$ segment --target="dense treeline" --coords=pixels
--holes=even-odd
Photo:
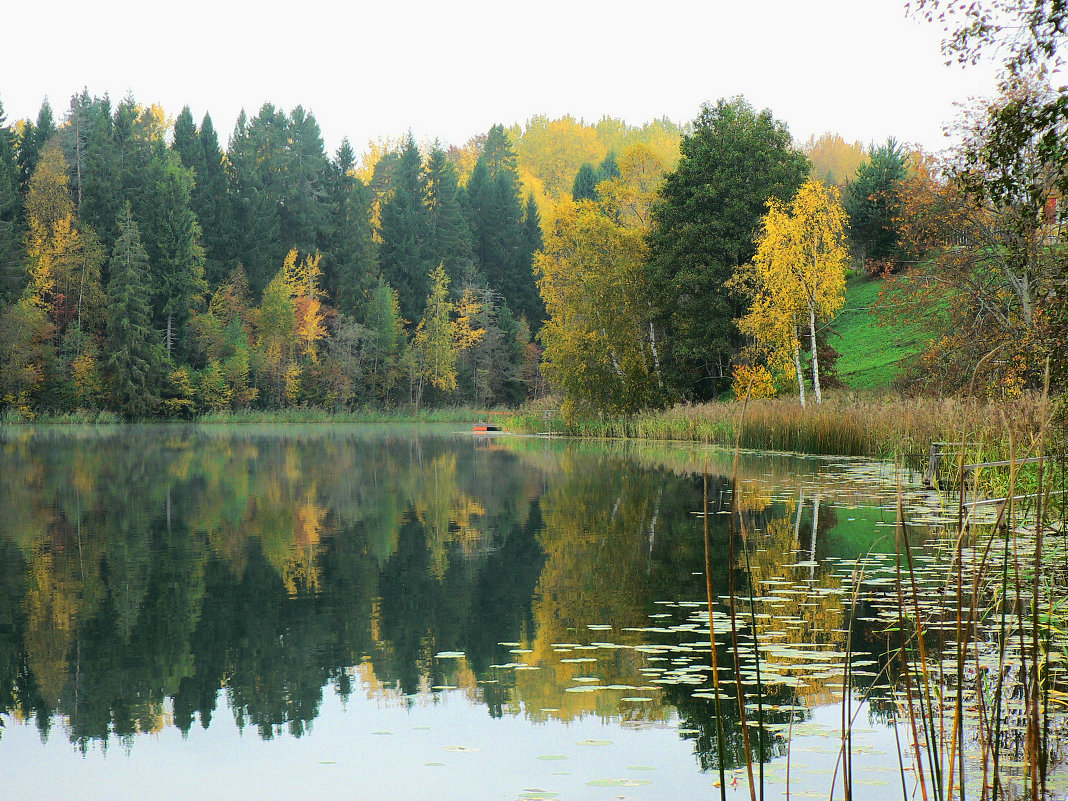
[[[412,139],[376,142],[359,159],[347,140],[329,157],[313,114],[298,106],[288,113],[267,103],[250,119],[242,112],[224,150],[209,115],[197,125],[187,107],[172,122],[159,107],[76,94],[59,123],[46,101],[36,120],[6,125],[0,109],[0,407],[20,415],[102,408],[133,418],[307,406],[333,410],[433,404],[515,405],[552,390],[569,413],[622,413],[721,396],[796,393],[802,406],[837,384],[832,322],[844,303],[845,276],[850,267],[896,277],[885,307],[926,323],[933,338],[907,378],[914,387],[955,391],[974,374],[995,394],[1040,388],[1049,356],[1055,385],[1065,383],[1064,339],[1068,324],[1059,203],[1068,173],[1055,145],[1063,139],[1063,123],[1040,116],[1053,95],[1037,82],[1017,81],[961,123],[961,148],[937,160],[890,140],[865,149],[829,133],[798,148],[783,123],[739,97],[706,105],[688,127],[658,120],[641,127],[534,117],[525,128],[497,126],[457,148]]]
[[[455,161],[437,144],[421,150],[410,136],[376,159],[369,182],[358,177],[355,153],[347,140],[328,157],[314,116],[299,106],[287,113],[267,103],[251,118],[241,115],[224,151],[209,115],[198,126],[186,107],[172,123],[158,106],[143,107],[129,96],[117,105],[84,92],[73,97],[60,123],[46,101],[36,121],[7,125],[0,113],[0,404],[27,412],[106,408],[131,416],[178,415],[232,408],[320,405],[330,408],[449,400],[482,404],[519,403],[538,389],[538,350],[533,338],[545,315],[530,263],[541,242],[539,210],[532,196],[522,197],[515,147],[502,125],[470,144],[478,154],[463,186]]]

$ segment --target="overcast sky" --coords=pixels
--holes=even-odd
[[[0,36],[0,96],[9,120],[34,116],[46,95],[59,115],[79,88],[117,100],[131,90],[140,103],[158,102],[173,116],[187,103],[198,121],[207,110],[225,142],[242,106],[252,114],[267,100],[288,110],[299,103],[315,113],[331,152],[347,134],[358,153],[370,139],[412,129],[417,138],[459,144],[496,122],[523,122],[534,114],[578,116],[592,122],[607,114],[636,124],[664,115],[680,122],[694,119],[702,102],[740,93],[787,123],[798,142],[827,129],[866,143],[891,136],[935,150],[943,145],[942,126],[954,118],[953,102],[993,93],[992,69],[943,67],[940,28],[907,18],[903,0],[645,0],[538,0],[529,3],[489,0],[341,2],[298,0],[238,3],[204,0],[165,3],[125,0],[8,4]]]

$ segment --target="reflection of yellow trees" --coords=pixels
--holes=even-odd
[[[431,573],[438,579],[443,578],[448,567],[448,555],[450,546],[454,543],[459,543],[465,555],[472,553],[482,541],[484,535],[478,524],[486,513],[484,506],[463,491],[457,478],[457,455],[454,450],[436,455],[422,472],[423,482],[415,499],[416,514],[426,533],[427,543],[431,556]]]
[[[757,631],[766,683],[774,683],[775,673],[795,676],[802,681],[797,688],[799,701],[810,706],[838,701],[842,676],[840,657],[824,661],[802,657],[801,653],[841,653],[844,648],[845,592],[840,577],[832,571],[818,568],[811,577],[808,568],[792,568],[795,560],[808,560],[808,548],[796,553],[795,517],[797,502],[787,506],[787,515],[772,519],[761,532],[750,532],[749,560],[756,596],[767,599],[758,603]]]
[[[546,524],[540,538],[547,559],[536,589],[534,609],[536,632],[529,661],[541,669],[515,672],[516,689],[529,714],[536,719],[551,716],[566,720],[591,713],[604,717],[619,715],[619,697],[636,694],[636,690],[566,691],[576,677],[595,675],[601,685],[645,686],[640,668],[645,666],[645,656],[628,647],[563,650],[552,644],[584,644],[600,640],[587,624],[612,624],[615,634],[604,632],[604,638],[620,635],[619,628],[646,626],[652,599],[646,596],[646,575],[653,562],[649,544],[655,537],[662,499],[655,473],[596,470],[588,458],[575,458],[565,452],[559,462],[562,479],[553,483],[541,501]],[[663,714],[657,702],[644,703],[640,715],[656,718]],[[568,662],[564,659],[592,659],[596,662]]]
[[[77,599],[63,584],[61,577],[57,575],[55,560],[51,554],[35,553],[31,561],[26,599],[27,625],[25,642],[30,670],[36,678],[42,695],[48,704],[55,705],[66,684],[69,671],[68,660],[77,612]]]
[[[322,533],[322,529],[328,510],[314,502],[314,483],[302,503],[296,507],[293,534],[293,543],[285,555],[281,565],[277,565],[289,595],[294,596],[302,592],[318,592],[320,588],[320,566],[316,557]]]

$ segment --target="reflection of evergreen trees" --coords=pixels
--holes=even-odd
[[[593,695],[565,694],[551,668],[518,676],[489,666],[516,660],[503,642],[521,642],[549,665],[553,642],[588,641],[587,623],[645,627],[657,601],[691,601],[705,597],[701,527],[702,480],[593,450],[553,444],[474,447],[469,439],[382,428],[298,427],[248,429],[128,429],[119,434],[80,432],[0,439],[0,493],[11,513],[0,516],[0,710],[35,718],[45,736],[55,713],[68,718],[70,739],[82,746],[161,727],[168,706],[179,729],[210,725],[223,693],[238,722],[266,738],[285,732],[300,736],[317,716],[327,684],[346,696],[353,688],[355,666],[366,662],[381,685],[406,695],[457,680],[458,663],[434,658],[441,651],[464,651],[463,677],[494,716],[516,708],[560,708],[565,715],[592,714]],[[714,705],[688,685],[664,685],[663,704],[676,707],[704,768],[717,765]],[[807,551],[811,540],[811,502],[798,517],[782,502],[754,501],[745,514],[749,531],[766,531],[775,520],[789,547]],[[729,480],[713,476],[709,481],[715,593],[727,593],[727,570]],[[639,684],[642,655],[623,650],[599,657],[606,681]],[[755,570],[775,570],[783,556],[754,539],[750,544]],[[725,765],[737,765],[742,758],[740,728],[730,723]],[[819,512],[818,550],[835,518],[828,503]],[[859,624],[852,647],[881,652]],[[765,699],[771,704],[791,703],[789,691],[779,686]],[[743,561],[733,566],[740,591],[748,585]],[[785,714],[768,712],[767,722],[786,722]],[[725,717],[734,722],[736,711],[728,699]],[[728,652],[720,651],[720,666],[732,665]]]
[[[17,502],[18,527],[0,525],[0,709],[37,717],[45,735],[55,713],[68,718],[70,739],[83,745],[161,727],[168,698],[179,729],[209,725],[223,690],[240,726],[254,726],[263,738],[285,730],[299,736],[317,715],[325,684],[351,692],[351,667],[370,657],[379,680],[408,694],[440,681],[432,654],[445,649],[467,650],[481,670],[499,653],[498,641],[516,638],[531,627],[531,592],[544,560],[536,536],[542,525],[537,497],[544,479],[515,468],[516,456],[497,450],[473,450],[469,440],[381,436],[362,441],[319,431],[310,437],[211,437],[170,429],[162,435],[144,432],[94,438],[83,448],[53,437],[7,444],[0,457],[0,489]],[[14,465],[35,465],[33,492],[25,492]]]

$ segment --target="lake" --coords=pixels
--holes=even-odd
[[[160,426],[107,428],[9,427],[0,430],[0,770],[5,799],[276,799],[701,799],[717,797],[721,763],[732,797],[748,797],[736,678],[742,679],[751,751],[762,758],[768,799],[783,795],[789,765],[791,797],[826,797],[839,765],[843,687],[848,688],[854,794],[865,799],[901,798],[898,756],[909,747],[890,688],[894,647],[879,597],[894,555],[898,475],[893,465],[854,459],[744,453],[739,460],[734,560],[730,548],[732,454],[688,445],[584,442],[507,436],[477,437],[454,426]],[[956,515],[906,471],[899,477],[918,549],[928,527]],[[727,600],[732,579],[737,588],[738,673]],[[714,597],[715,654],[710,648],[707,588]],[[716,726],[717,694],[725,724],[722,748]],[[711,571],[704,575],[707,518]],[[757,677],[753,635],[763,659]]]

